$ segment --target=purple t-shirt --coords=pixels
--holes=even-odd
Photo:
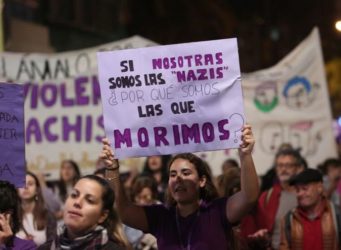
[[[228,244],[228,233],[231,229],[231,225],[228,221],[226,215],[226,198],[219,198],[208,204],[201,204],[199,210],[184,218],[177,213],[175,207],[171,207],[169,208],[163,205],[154,205],[145,207],[146,216],[148,221],[149,233],[153,234],[157,239],[158,247],[159,250],[180,250],[184,249],[197,250],[205,250],[209,249],[220,250],[224,250],[229,249]]]
[[[0,243],[0,250],[36,250],[37,248],[34,242],[30,240],[27,240],[21,239],[15,236],[13,240],[13,246],[9,246],[1,245]]]

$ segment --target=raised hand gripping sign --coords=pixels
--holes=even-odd
[[[241,130],[245,120],[244,113],[238,52],[236,39],[225,39],[220,40],[163,46],[98,53],[98,63],[105,132],[111,143],[116,155],[120,159],[130,157],[214,150],[239,147]]]
[[[23,85],[0,83],[0,180],[5,180],[11,182],[17,187],[23,187],[25,184],[25,158],[24,123],[24,102]]]

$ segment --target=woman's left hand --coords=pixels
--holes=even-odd
[[[240,144],[239,153],[240,155],[244,155],[251,154],[255,143],[255,140],[252,132],[251,125],[247,124],[245,125],[244,125],[241,131],[242,131],[242,135],[241,137],[242,143]]]

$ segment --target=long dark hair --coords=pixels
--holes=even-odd
[[[222,174],[217,177],[217,188],[221,197],[230,197],[241,189],[240,173],[240,169],[236,167],[232,167],[228,169],[227,169],[225,173]]]
[[[10,213],[11,215],[11,221],[10,226],[12,231],[14,235],[18,232],[20,228],[21,208],[20,199],[16,189],[14,185],[6,181],[0,180],[0,213]]]
[[[34,173],[27,171],[25,175],[29,175],[34,179],[36,187],[35,205],[33,211],[33,221],[35,225],[37,230],[42,230],[46,227],[48,219],[48,213],[42,193],[41,187],[38,179]],[[21,215],[21,221],[23,221],[24,212],[22,208]],[[25,227],[24,229],[22,224],[21,226],[22,228],[25,233]]]
[[[97,182],[102,188],[103,192],[101,197],[103,205],[102,211],[108,210],[108,215],[104,222],[101,225],[108,230],[108,236],[113,240],[123,246],[129,248],[129,243],[123,233],[122,224],[119,218],[117,213],[114,209],[114,203],[115,197],[114,192],[106,180],[98,176],[94,175],[87,175],[79,179],[88,179]]]
[[[337,168],[341,166],[341,160],[340,160],[336,158],[327,158],[323,163],[317,166],[317,170],[318,168],[324,175],[328,174],[329,168],[331,167],[335,167]]]
[[[188,161],[193,164],[198,174],[199,178],[206,177],[206,183],[204,187],[200,189],[200,191],[199,195],[200,199],[206,202],[209,202],[217,198],[218,198],[218,193],[216,188],[214,184],[213,183],[210,168],[208,164],[203,160],[197,156],[191,153],[184,153],[176,155],[170,160],[168,167],[169,170],[173,162],[177,159],[183,159]],[[175,204],[176,203],[170,193],[169,189],[168,187],[166,199],[166,203],[170,206]]]
[[[61,168],[65,163],[69,163],[73,168],[75,172],[75,175],[72,181],[72,185],[74,186],[76,182],[80,179],[81,175],[80,170],[78,165],[75,161],[71,160],[63,160],[61,164]],[[62,179],[62,176],[60,176],[60,179],[57,185],[59,190],[59,196],[64,203],[67,197],[67,186],[66,182]]]
[[[161,156],[161,170],[160,168],[161,174],[161,182],[167,184],[168,180],[168,170],[167,168],[169,160],[170,162],[171,156],[172,155],[159,155],[160,158]],[[153,176],[153,172],[150,168],[148,159],[149,161],[150,156],[146,158],[142,172],[141,176],[142,175],[145,176],[149,176],[154,178]]]

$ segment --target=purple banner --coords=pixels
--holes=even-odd
[[[0,156],[0,180],[6,180],[12,183],[17,187],[23,187],[25,184],[25,153],[24,130],[24,93],[22,85],[14,84],[0,83]]]

